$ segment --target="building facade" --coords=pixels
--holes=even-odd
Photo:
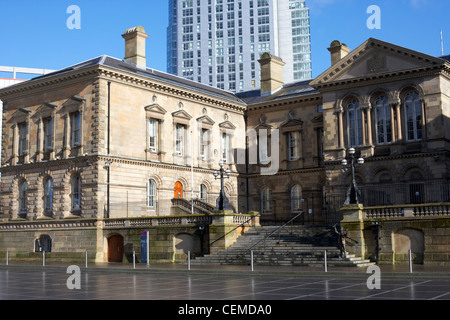
[[[243,226],[253,218],[244,213],[259,212],[261,224],[284,223],[294,218],[297,223],[331,226],[345,218],[341,211],[352,176],[350,167],[341,165],[352,147],[365,162],[355,167],[355,179],[361,191],[361,200],[372,217],[394,216],[404,220],[408,214],[434,216],[432,221],[447,221],[450,198],[449,185],[449,163],[450,65],[448,57],[436,58],[372,38],[352,51],[336,40],[330,46],[332,66],[312,81],[284,82],[285,61],[274,55],[264,52],[258,61],[261,72],[261,88],[236,94],[146,67],[145,40],[148,36],[142,26],[125,31],[125,60],[103,56],[0,90],[0,98],[4,101],[3,120],[0,242],[2,250],[12,250],[17,257],[52,247],[52,252],[80,254],[89,249],[96,261],[122,261],[125,249],[139,248],[140,231],[152,229],[153,258],[167,261],[184,252],[186,243],[197,253],[207,252],[208,241],[220,234],[226,235],[225,221],[232,217],[232,227]],[[216,177],[221,164],[227,172],[223,187],[232,208],[226,215],[215,210],[222,182]],[[425,234],[426,244],[431,244],[430,255],[447,254],[450,250],[433,243],[445,239]],[[402,239],[398,229],[392,229],[393,239]],[[428,207],[439,208],[438,220]],[[385,245],[396,249],[397,244],[389,242]],[[446,226],[441,233],[447,236]]]
[[[234,92],[248,91],[260,87],[260,68],[258,61],[263,52],[268,52],[283,59],[286,64],[283,78],[284,84],[312,78],[310,29],[309,10],[304,0],[248,0],[244,1],[238,0],[229,1],[215,0],[170,0],[169,5],[169,25],[167,31],[168,46],[167,67],[168,72],[192,80]]]

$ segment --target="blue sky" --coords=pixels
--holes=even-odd
[[[147,66],[166,72],[166,30],[168,22],[168,0],[136,0],[127,2],[116,0],[31,0],[11,1],[1,0],[0,5],[0,32],[1,36],[0,65],[36,68],[59,69],[104,54],[120,58],[124,57],[124,43],[121,35],[127,28],[142,25],[150,35],[147,41]],[[450,23],[448,17],[450,10],[450,1],[446,0],[311,0],[306,3],[310,7],[313,69],[313,75],[317,76],[330,66],[330,58],[327,49],[333,40],[339,40],[354,49],[370,37],[376,38],[435,56],[441,56],[440,29],[444,35],[444,53],[450,55]],[[71,15],[66,12],[69,5],[78,5],[81,11],[81,30],[71,30],[67,28],[67,21]],[[381,30],[371,30],[367,28],[367,21],[371,15],[366,12],[369,5],[377,5],[381,11]]]

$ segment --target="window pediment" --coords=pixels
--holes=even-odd
[[[82,111],[82,109],[85,103],[85,99],[79,96],[75,95],[74,95],[65,102],[64,102],[62,106],[63,106],[61,110],[66,113],[76,112],[78,111]]]
[[[224,130],[233,130],[237,128],[229,121],[227,120],[219,124],[219,127]]]
[[[153,118],[157,119],[162,120],[167,112],[165,109],[158,104],[155,103],[144,108],[146,112],[147,116],[147,118]]]
[[[282,132],[285,133],[289,132],[298,131],[302,130],[303,124],[304,123],[302,120],[298,119],[290,119],[286,121],[280,126]]]
[[[11,123],[15,123],[24,122],[28,120],[31,115],[32,111],[27,109],[23,107],[21,107],[13,114],[9,122]]]
[[[53,113],[57,108],[58,106],[54,104],[47,102],[39,106],[34,115],[34,117],[43,118],[51,117]]]
[[[196,119],[196,120],[201,128],[210,129],[215,123],[209,116],[205,115],[203,116]]]
[[[189,125],[189,122],[192,118],[192,116],[187,113],[187,112],[183,110],[179,110],[174,112],[173,111],[172,115],[174,123],[178,123],[182,124]]]

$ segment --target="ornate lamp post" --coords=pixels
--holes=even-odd
[[[226,178],[229,178],[231,174],[231,170],[227,169],[225,171],[223,167],[225,162],[221,161],[219,162],[220,170],[218,171],[214,171],[213,175],[214,175],[215,179],[220,179],[221,183],[220,193],[219,196],[216,201],[216,205],[215,209],[216,211],[233,210],[229,203],[229,201],[226,196],[225,194],[224,187],[224,177],[225,179],[224,173],[226,176]]]
[[[351,167],[352,181],[350,186],[347,192],[347,196],[346,200],[344,204],[346,205],[351,204],[360,204],[361,199],[360,198],[360,190],[358,189],[355,177],[355,148],[351,148],[347,151],[351,158]],[[363,165],[365,161],[361,156],[360,158],[356,160],[359,165]],[[346,167],[348,163],[346,159],[342,159],[342,165]]]

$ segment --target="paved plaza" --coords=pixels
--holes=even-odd
[[[105,265],[90,267],[80,266],[78,275],[63,266],[11,266],[0,266],[0,300],[155,300],[168,300],[191,301],[197,300],[252,301],[327,300],[450,300],[450,275],[445,269],[435,270],[431,272],[418,271],[412,274],[403,270],[382,270],[379,289],[369,288],[368,279],[372,275],[361,269],[329,270],[326,274],[323,270],[304,268],[284,268],[256,267],[253,272],[244,266],[229,267],[221,266],[187,270],[185,265],[164,265],[147,267],[140,265],[135,269],[129,265]],[[77,283],[79,288],[68,288]]]

